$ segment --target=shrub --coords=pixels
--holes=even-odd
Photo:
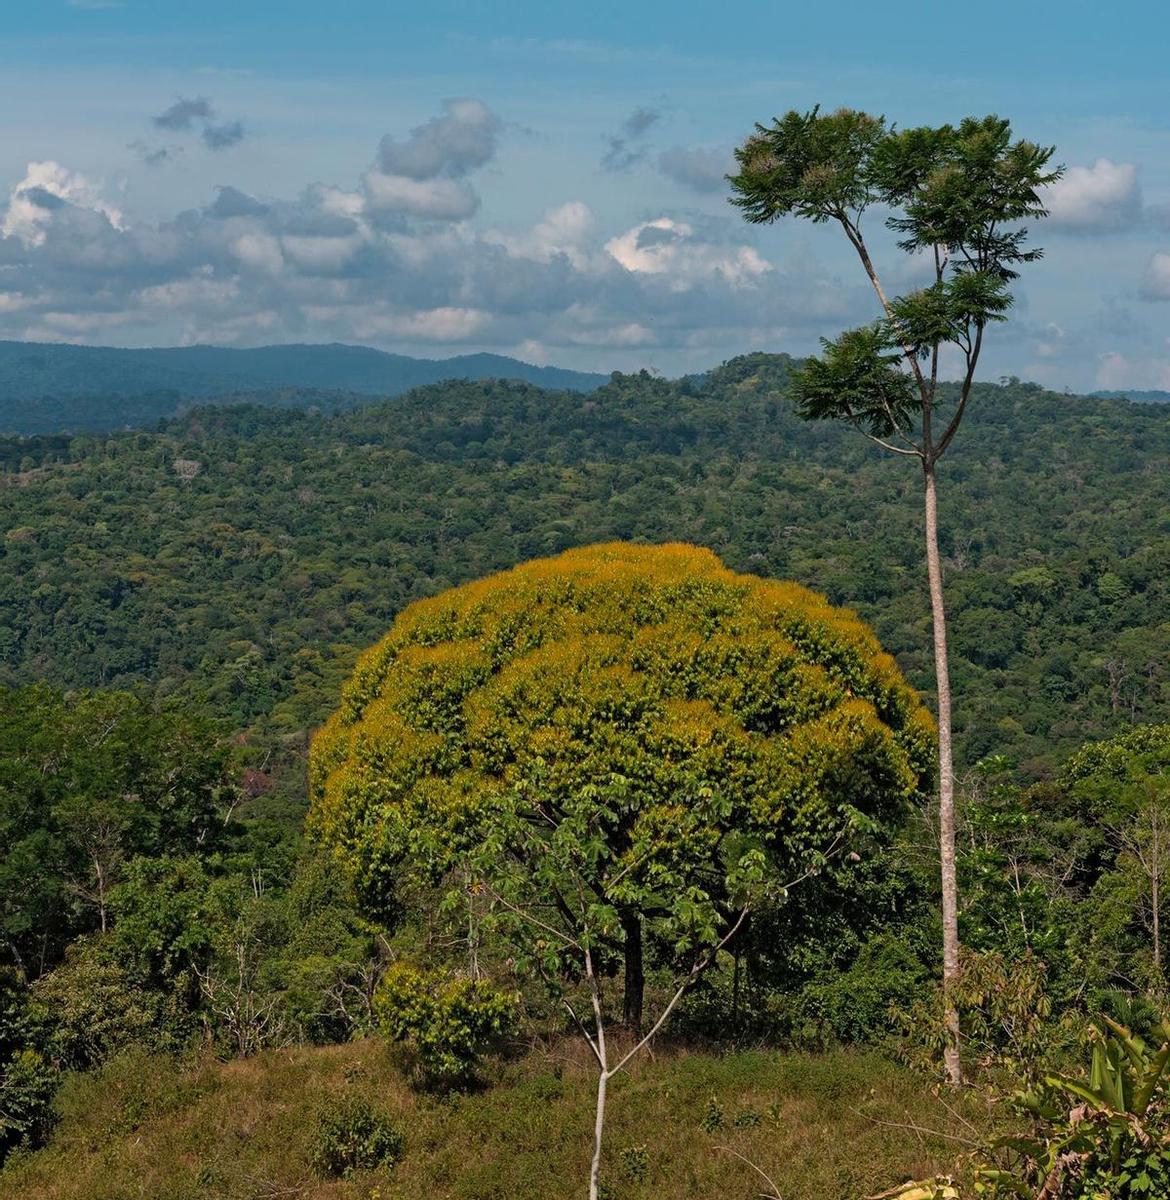
[[[643,1144],[635,1144],[624,1147],[619,1153],[620,1171],[623,1178],[629,1182],[638,1183],[644,1182],[648,1178],[649,1172],[649,1157],[647,1147]]]
[[[965,949],[961,952],[960,971],[950,995],[959,1012],[965,1033],[964,1048],[969,1055],[977,1055],[979,1066],[1005,1069],[1030,1081],[1037,1078],[1042,1056],[1052,1051],[1059,1032],[1050,1020],[1052,1008],[1046,985],[1047,966],[1029,952],[1010,960],[998,952],[981,952]],[[902,1049],[906,1059],[926,1067],[940,1059],[944,1042],[941,1016],[944,1002],[941,985],[932,995],[918,1000],[905,1009],[895,1009],[894,1015],[904,1030]]]
[[[16,1053],[0,1069],[0,1163],[10,1150],[18,1146],[35,1146],[51,1129],[54,1119],[51,1103],[58,1082],[58,1073],[37,1051],[25,1049]]]
[[[329,1104],[320,1112],[309,1150],[309,1165],[322,1177],[347,1178],[355,1171],[386,1169],[392,1168],[402,1157],[403,1137],[385,1115],[376,1111],[367,1102],[355,1097],[344,1097]]]
[[[423,1083],[447,1088],[472,1081],[484,1055],[499,1047],[514,1028],[517,1014],[517,998],[487,981],[445,976],[436,972],[426,972],[408,964],[398,962],[385,973],[374,998],[375,1017],[382,1032],[393,1041],[407,1047],[415,1056]]]
[[[1170,1024],[1161,1027],[1161,1044],[1156,1050],[1124,1027],[1108,1020],[1106,1031],[1095,1031],[1088,1077],[1079,1080],[1056,1074],[1047,1075],[1035,1091],[1017,1097],[1018,1108],[1033,1119],[1030,1134],[1005,1138],[996,1144],[999,1160],[979,1168],[975,1191],[989,1200],[1037,1195],[1049,1200],[1155,1200],[1170,1195],[1170,1093],[1165,1069],[1170,1061]]]
[[[107,1059],[111,1054],[137,1041],[157,1041],[155,1026],[160,1023],[159,998],[149,996],[134,984],[119,965],[100,961],[93,948],[83,942],[70,948],[65,962],[32,985],[30,1011],[42,1032],[41,1039],[48,1054],[64,1068],[87,1069]]]

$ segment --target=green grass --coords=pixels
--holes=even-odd
[[[19,1157],[0,1173],[0,1194],[7,1200],[343,1200],[564,1200],[584,1196],[592,1126],[594,1079],[575,1044],[532,1053],[508,1066],[491,1088],[445,1101],[413,1093],[378,1042],[291,1049],[229,1063],[207,1061],[190,1068],[136,1055],[116,1061],[98,1073],[69,1079],[59,1097],[60,1124],[50,1145],[36,1154]],[[840,1052],[817,1056],[745,1051],[720,1055],[667,1049],[611,1087],[605,1174],[613,1200],[685,1197],[689,1200],[747,1200],[760,1194],[763,1182],[731,1150],[750,1159],[772,1176],[785,1200],[852,1200],[951,1165],[962,1146],[940,1134],[969,1135],[963,1117],[982,1129],[989,1120],[973,1098],[948,1108],[932,1095],[926,1081],[876,1055]],[[328,1182],[315,1178],[307,1162],[321,1106],[348,1091],[366,1098],[390,1116],[405,1137],[404,1160],[390,1172]]]

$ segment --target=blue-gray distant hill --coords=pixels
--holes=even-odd
[[[0,341],[0,433],[28,434],[146,427],[197,403],[223,399],[299,408],[320,407],[329,410],[356,407],[366,397],[392,397],[419,386],[450,379],[518,379],[551,390],[591,391],[608,381],[608,376],[533,365],[508,357],[485,353],[435,360],[414,358],[359,346],[294,344],[241,349],[201,346],[151,349],[137,349]]]

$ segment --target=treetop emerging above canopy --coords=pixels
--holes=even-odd
[[[313,741],[310,828],[344,853],[365,896],[382,908],[405,868],[442,872],[501,825],[501,814],[576,814],[576,836],[594,847],[599,887],[620,874],[623,888],[635,882],[629,856],[639,844],[639,872],[665,853],[680,885],[719,855],[728,834],[755,839],[780,868],[851,827],[881,822],[921,788],[933,757],[933,725],[919,698],[861,619],[800,585],[733,573],[710,551],[680,544],[648,546],[612,542],[535,561],[413,604],[402,612],[385,638],[361,657],[335,714]]]

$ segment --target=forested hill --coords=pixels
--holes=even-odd
[[[531,557],[603,539],[689,540],[712,547],[733,568],[801,580],[862,611],[919,687],[930,692],[929,626],[921,556],[921,490],[915,470],[838,427],[797,421],[784,394],[790,359],[757,355],[731,361],[699,382],[622,375],[589,396],[519,384],[451,382],[333,416],[247,407],[195,410],[158,432],[7,441],[0,511],[6,532],[0,564],[0,682],[145,687],[160,695],[202,696],[236,725],[295,744],[327,713],[353,660],[410,600]],[[1041,774],[1069,748],[1137,720],[1170,720],[1170,407],[1050,394],[1032,385],[981,387],[942,474],[941,503],[961,761],[1004,753],[1027,775]]]
[[[396,396],[409,389],[447,379],[516,379],[551,388],[588,391],[602,385],[609,377],[550,367],[540,367],[496,354],[473,354],[441,360],[419,359],[352,345],[283,345],[244,349],[203,346],[150,349],[129,349],[0,341],[0,433],[50,433],[148,427],[195,401],[242,392],[260,393],[259,402],[285,407],[346,408],[370,396]]]
[[[1092,393],[1096,396],[1125,399],[1148,403],[1170,403],[1170,392],[1162,390],[1128,390],[1126,391],[1103,391]]]

